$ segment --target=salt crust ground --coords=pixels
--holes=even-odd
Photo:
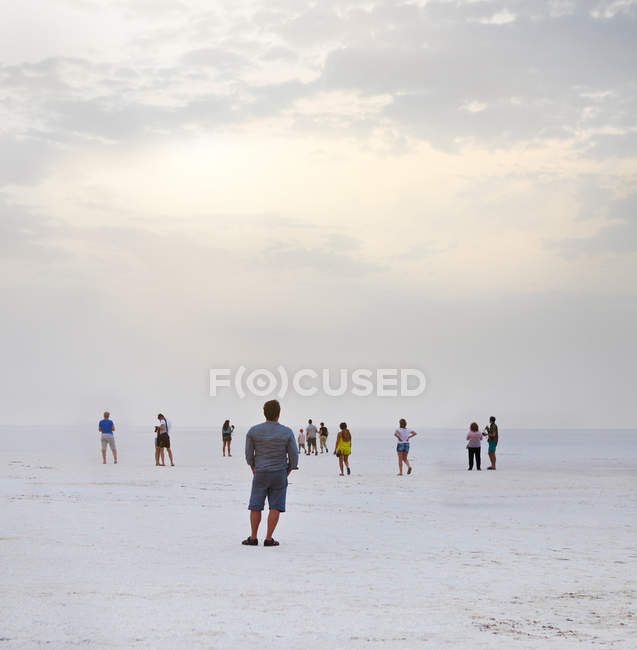
[[[250,476],[242,456],[243,433],[235,435],[233,458],[221,458],[218,431],[174,428],[175,469],[152,467],[152,433],[139,429],[118,432],[120,464],[98,465],[98,437],[92,430],[2,427],[0,569],[1,648],[246,648],[543,648],[635,648],[637,576],[637,432],[502,432],[498,472],[466,472],[463,432],[423,432],[412,444],[413,476],[397,477],[390,423],[386,432],[353,429],[352,477],[338,477],[334,456],[305,457],[290,481],[288,508],[278,531],[279,549],[245,548],[238,544],[248,531],[246,506]]]

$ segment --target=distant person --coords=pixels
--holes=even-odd
[[[491,466],[486,469],[490,470],[496,470],[496,449],[498,444],[499,436],[498,426],[497,426],[495,416],[490,416],[490,425],[484,429],[487,436],[489,458],[491,462]]]
[[[159,458],[161,461],[158,465],[165,465],[165,459],[164,450],[166,450],[168,454],[171,466],[174,466],[173,456],[171,449],[170,432],[168,423],[164,415],[160,413],[158,415],[159,425],[157,439],[157,445],[159,449]]]
[[[407,424],[405,419],[399,419],[399,428],[395,430],[394,435],[398,440],[396,449],[397,451],[399,471],[398,475],[403,476],[403,462],[407,467],[407,474],[411,474],[412,468],[408,460],[408,455],[410,447],[409,440],[417,434],[414,430],[407,428]]]
[[[299,451],[300,454],[300,450],[303,449],[305,455],[307,455],[306,442],[304,431],[301,427],[299,431],[299,433],[297,439]]]
[[[155,462],[156,466],[159,466],[163,464],[161,463],[160,462],[160,449],[158,441],[158,437],[160,428],[159,426],[155,426],[154,429],[155,436],[154,440],[155,448]]]
[[[298,469],[298,450],[292,429],[279,424],[280,404],[276,399],[265,403],[263,409],[266,421],[250,428],[246,435],[245,452],[246,460],[253,473],[252,487],[249,505],[250,515],[251,535],[242,542],[243,545],[255,546],[259,543],[257,536],[267,495],[270,510],[267,522],[267,531],[263,546],[279,546],[279,542],[273,539],[273,534],[279,520],[280,513],[286,510],[286,495],[288,482],[287,478],[293,469]]]
[[[346,467],[348,476],[351,474],[348,457],[351,455],[351,442],[352,438],[345,422],[339,424],[340,430],[337,436],[334,453],[338,458],[339,462],[340,474],[342,477],[344,474],[344,466]]]
[[[226,420],[222,427],[223,454],[224,458],[226,454],[226,445],[228,452],[228,456],[231,457],[231,448],[232,434],[234,430],[234,425],[231,426],[229,420]]]
[[[326,426],[321,421],[319,429],[320,447],[321,453],[330,453],[327,446],[328,430]]]
[[[308,424],[306,428],[306,433],[308,448],[308,454],[312,455],[311,454],[313,449],[315,455],[318,455],[317,448],[316,440],[317,436],[317,430],[316,426],[312,424],[312,419],[308,419]]]
[[[475,458],[477,471],[481,471],[481,447],[482,435],[479,430],[478,424],[474,422],[470,424],[470,429],[466,436],[468,453],[469,465],[468,469],[470,472],[473,468]]]
[[[98,430],[101,435],[101,452],[103,460],[103,464],[106,464],[106,451],[108,445],[111,450],[115,464],[117,464],[117,451],[114,438],[115,427],[113,422],[110,418],[110,413],[104,411],[103,418],[98,425]]]

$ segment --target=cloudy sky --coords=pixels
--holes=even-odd
[[[456,427],[497,414],[503,427],[635,427],[634,404],[637,308],[637,0],[432,0],[428,1],[182,0],[0,0],[0,210],[2,395],[4,423],[84,422],[108,407],[121,422],[145,423],[161,409],[179,423],[208,425],[229,416],[245,424],[258,417],[260,399],[209,398],[209,367],[417,367],[427,375],[428,389],[420,399],[287,399],[284,419],[294,424],[306,417],[390,426],[403,414],[415,425]]]

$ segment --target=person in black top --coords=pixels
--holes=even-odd
[[[321,453],[326,452],[324,453],[329,453],[329,451],[326,443],[328,435],[328,430],[322,421],[319,428],[320,446]]]

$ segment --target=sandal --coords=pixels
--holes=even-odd
[[[279,542],[273,539],[267,540],[266,538],[263,543],[264,546],[278,546],[280,545]]]
[[[242,541],[242,545],[253,546],[257,546],[258,544],[258,539],[249,537]]]

